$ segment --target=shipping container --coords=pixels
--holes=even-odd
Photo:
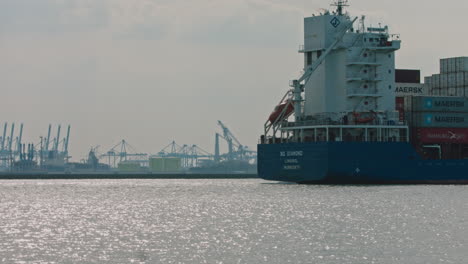
[[[448,73],[452,73],[456,72],[456,58],[449,58],[448,61]]]
[[[464,72],[468,72],[468,57],[462,57],[462,65],[460,71]]]
[[[444,73],[446,74],[441,74],[440,77],[440,87],[444,89],[448,88],[448,73]]]
[[[405,113],[404,108],[405,110],[404,103],[405,98],[403,97],[396,97],[395,100],[395,104],[397,112],[398,110],[399,116],[399,120],[400,122],[404,122],[405,118]]]
[[[153,158],[150,158],[149,163],[149,168],[151,172],[177,172],[181,171],[181,159],[179,158],[167,157],[157,157]]]
[[[414,131],[414,135],[418,142],[425,143],[453,143],[468,144],[468,128],[415,128]]]
[[[463,72],[463,57],[457,57],[456,60],[456,72]]]
[[[433,76],[432,74],[431,83],[431,87],[436,89],[440,89],[441,88],[440,83],[440,74],[434,74]]]
[[[447,87],[450,88],[455,88],[457,85],[457,73],[451,73],[447,74],[448,83]]]
[[[118,168],[119,172],[139,172],[143,171],[143,169],[139,163],[135,162],[122,162],[118,164]]]
[[[464,87],[464,77],[465,73],[463,72],[459,72],[457,73],[456,74],[456,87]]]
[[[429,90],[426,85],[419,83],[396,83],[395,91],[395,95],[398,96],[427,96]]]
[[[468,71],[468,57],[456,57],[452,58],[448,58],[440,59],[440,73],[447,73],[464,72]]]
[[[452,88],[448,88],[448,94],[446,95],[451,96],[456,96],[457,94],[457,88],[453,87],[454,88],[450,87]]]
[[[468,57],[460,57],[456,58],[456,72],[464,72],[468,71]]]
[[[468,114],[464,113],[457,113],[435,112],[411,112],[411,126],[414,127],[422,127],[420,128],[433,127],[468,128]]]
[[[448,64],[447,59],[440,59],[440,73],[448,73]]]
[[[397,97],[396,96],[395,101],[396,110],[403,110],[405,109],[404,104],[404,97]]]
[[[181,170],[181,159],[179,158],[166,158],[165,161],[165,171],[168,172],[177,172]]]
[[[403,105],[405,112],[412,112],[413,110],[412,111],[413,101],[414,97],[412,96],[406,96],[403,101]]]
[[[448,96],[448,88],[442,88],[439,90],[440,96]]]
[[[421,81],[420,75],[420,70],[397,69],[396,69],[395,70],[395,82],[398,83],[418,83],[418,85]]]
[[[428,96],[424,97],[405,97],[405,110],[408,111],[423,112],[427,111],[434,112],[451,112],[468,113],[468,98],[464,97],[431,97]],[[406,108],[410,106],[412,108]]]
[[[151,172],[164,172],[164,159],[162,158],[150,158],[149,161],[149,168]]]
[[[430,86],[431,86],[432,82],[432,76],[426,76],[428,77],[424,77],[424,83]]]

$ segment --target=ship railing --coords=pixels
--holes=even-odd
[[[369,126],[394,126],[396,127],[407,126],[407,121],[392,121],[394,120],[386,121],[381,121],[377,119],[371,122],[365,123],[359,123],[351,121],[346,122],[342,120],[338,121],[327,119],[322,119],[320,120],[315,120],[297,121],[293,122],[285,121],[281,123],[281,127],[286,128],[291,127],[295,127],[318,126],[360,126],[364,127]]]
[[[384,138],[375,136],[368,136],[367,139],[363,136],[343,136],[343,138],[335,137],[336,138],[331,137],[327,140],[326,136],[320,135],[322,136],[312,137],[314,136],[308,137],[306,136],[302,141],[294,138],[295,137],[276,137],[270,136],[266,137],[262,137],[258,140],[258,144],[264,144],[287,143],[305,143],[314,142],[318,143],[333,142],[408,142],[409,138],[406,136],[398,136],[388,137]]]
[[[383,139],[375,136],[373,137],[368,137],[367,139],[363,136],[345,136],[342,138],[331,138],[327,141],[325,136],[318,136],[316,141],[313,137],[305,137],[303,142],[407,142],[408,138],[405,136],[398,136],[390,137]],[[295,141],[291,136],[289,143],[300,143],[300,141]]]

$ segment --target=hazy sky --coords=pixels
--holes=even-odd
[[[84,157],[91,146],[101,145],[100,151],[106,151],[114,144],[125,137],[139,152],[155,153],[174,139],[181,144],[196,144],[212,152],[218,119],[223,121],[230,127],[241,142],[254,148],[267,116],[288,88],[288,81],[299,76],[303,60],[297,50],[302,41],[303,17],[329,7],[331,0],[53,0],[0,0],[0,122],[23,122],[25,126],[25,142],[39,142],[39,136],[46,134],[48,124],[72,124],[70,150],[74,160]],[[443,57],[468,55],[468,36],[466,32],[468,2],[463,0],[436,1],[394,0],[389,1],[363,0],[351,0],[350,15],[366,15],[368,24],[388,24],[392,33],[401,33],[402,47],[397,56],[397,68],[420,68],[424,75],[438,72],[438,59]]]

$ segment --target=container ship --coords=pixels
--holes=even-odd
[[[300,78],[290,81],[290,88],[266,121],[258,146],[258,176],[266,180],[322,184],[416,184],[423,183],[446,184],[468,183],[468,57],[449,58],[440,60],[440,73],[425,77],[421,83],[419,70],[399,70],[395,68],[395,52],[400,49],[401,41],[399,35],[389,33],[389,26],[365,27],[365,17],[353,17],[345,10],[349,1],[336,1],[332,4],[334,11],[327,11],[304,19],[304,44],[298,51],[304,54],[304,68]]]

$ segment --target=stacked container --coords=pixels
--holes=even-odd
[[[434,144],[438,144],[445,148],[456,148],[458,144],[468,144],[468,97],[451,97],[425,96],[423,97],[405,97],[404,104],[404,110],[407,120],[412,132],[412,140],[416,145]]]
[[[468,97],[468,57],[456,57],[454,58],[448,58],[440,60],[440,73],[425,78],[425,82],[430,89],[429,94],[435,96],[445,96],[464,97]]]
[[[464,72],[464,88],[465,96],[468,97],[468,72]]]
[[[458,159],[463,157],[464,149],[468,148],[468,57],[457,57],[455,58],[446,58],[440,60],[440,73],[429,76],[424,78],[425,87],[429,87],[429,96],[417,97],[405,97],[403,105],[405,119],[410,127],[412,137],[411,140],[416,147],[425,155],[424,146],[439,145],[444,159]]]
[[[396,97],[396,109],[399,113],[399,120],[400,122],[404,122],[405,120],[405,116],[404,101],[404,97]]]

